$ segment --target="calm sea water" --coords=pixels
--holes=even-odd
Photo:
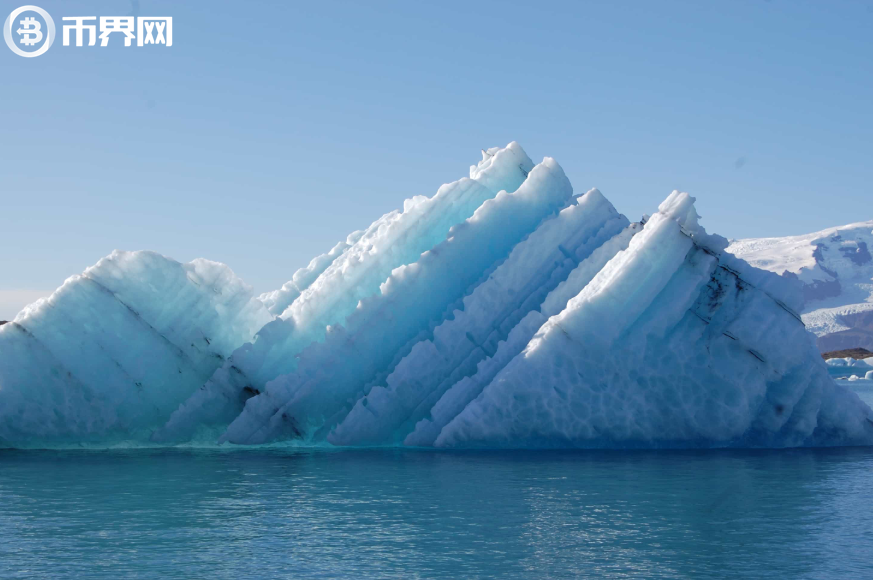
[[[683,452],[436,452],[401,450],[314,451],[272,450],[177,450],[0,452],[0,577],[356,578],[571,578],[575,577],[704,578],[873,578],[873,449]]]

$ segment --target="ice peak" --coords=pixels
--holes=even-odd
[[[503,148],[493,147],[482,151],[482,160],[476,165],[470,167],[470,178],[480,180],[486,176],[486,172],[500,174],[516,172],[521,174],[525,177],[534,168],[534,163],[517,142],[513,141]]]

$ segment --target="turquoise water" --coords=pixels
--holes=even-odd
[[[406,450],[301,451],[285,450],[177,450],[0,452],[0,578],[36,577],[321,578],[563,578],[608,576],[650,578],[848,578],[873,577],[873,449],[675,452],[429,452]]]

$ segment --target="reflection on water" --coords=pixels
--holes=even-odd
[[[0,577],[130,577],[555,578],[621,575],[636,577],[730,577],[839,578],[873,576],[873,513],[870,500],[873,449],[683,452],[429,452],[402,450],[316,451],[260,450],[178,450],[0,452]]]

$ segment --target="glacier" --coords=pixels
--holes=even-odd
[[[873,246],[873,220],[836,227],[805,235],[776,238],[755,238],[734,240],[727,250],[757,267],[799,280],[802,284],[804,299],[801,315],[808,329],[816,335],[819,349],[823,352],[854,348],[873,350]]]
[[[652,215],[631,223],[597,188],[577,195],[558,162],[548,157],[536,165],[516,142],[486,150],[467,177],[440,187],[432,197],[418,195],[312,260],[279,289],[258,296],[226,266],[204,260],[183,264],[151,252],[115,252],[0,327],[0,447],[147,445],[299,445],[488,448],[790,447],[873,444],[873,412],[820,356],[801,315],[805,291],[800,279],[759,269],[731,253],[726,239],[704,231],[689,194],[673,191]]]

